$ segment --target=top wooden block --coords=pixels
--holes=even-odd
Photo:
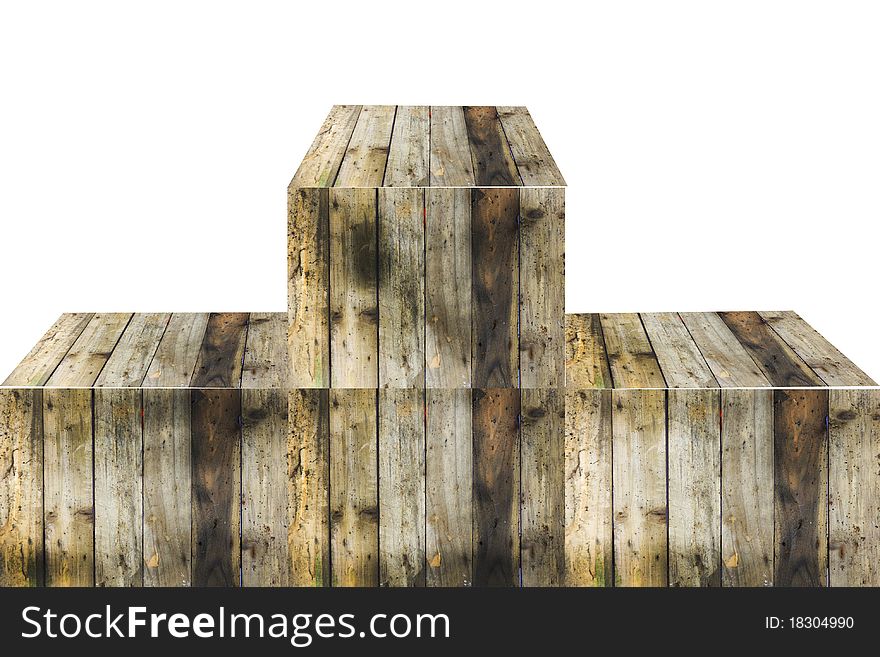
[[[761,312],[646,313],[636,314],[566,314],[565,338],[566,342],[565,371],[567,387],[576,389],[597,388],[617,389],[875,387],[876,383],[793,311]]]
[[[290,184],[291,188],[331,187],[354,188],[410,187],[564,187],[565,182],[527,109],[523,107],[465,106],[361,106],[339,105],[333,107]]]

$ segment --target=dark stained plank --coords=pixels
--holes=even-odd
[[[472,385],[476,388],[509,387],[519,385],[518,313],[519,276],[518,255],[518,233],[519,193],[513,189],[475,189],[473,193],[472,219],[473,349],[473,368]]]
[[[336,105],[331,110],[291,182],[289,187],[328,187],[333,185],[353,131],[361,111],[361,106],[345,105]]]
[[[520,586],[519,494],[520,486],[519,430],[520,394],[518,389],[505,388],[501,389],[475,390],[473,394],[474,470],[473,497],[474,582],[474,586]]]
[[[240,507],[241,439],[239,420],[241,408],[241,391],[237,389],[192,390],[192,532],[193,586],[238,586],[240,582]]]
[[[598,314],[565,314],[565,386],[574,389],[601,388],[612,388],[613,384],[605,348],[600,319]]]
[[[209,319],[191,384],[192,388],[240,388],[241,382],[243,355],[245,348],[249,313],[212,313]]]
[[[483,106],[464,107],[465,122],[468,134],[475,176],[475,181],[478,186],[518,186],[522,184],[513,156],[495,107]]]
[[[519,173],[525,186],[565,186],[565,182],[554,161],[527,108],[519,106],[498,106],[497,111],[514,158]]]
[[[94,313],[69,313],[62,315],[44,335],[4,381],[2,386],[39,386],[44,385],[93,317]]]
[[[720,386],[724,388],[745,387],[767,387],[771,385],[754,360],[719,316],[713,312],[692,312],[690,313],[678,313],[680,317]]]

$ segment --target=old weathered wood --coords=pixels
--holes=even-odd
[[[425,540],[425,420],[424,391],[416,389],[379,390],[378,398],[379,528],[379,581],[381,586],[426,586]]]
[[[385,388],[424,388],[425,361],[425,211],[423,190],[411,188],[379,189],[378,194],[378,230],[379,386]]]
[[[192,391],[192,569],[194,586],[238,586],[240,582],[240,501],[241,479],[241,434],[239,424],[241,408],[241,391],[237,389],[203,389]]]
[[[3,383],[4,386],[39,386],[44,385],[93,317],[94,313],[73,313],[62,315],[34,346],[28,354],[6,379]]]
[[[332,109],[299,167],[291,183],[291,187],[328,187],[333,185],[344,155],[361,111],[361,106],[343,105],[336,105]]]
[[[426,393],[426,541],[427,585],[432,586],[456,587],[470,586],[473,581],[472,553],[473,519],[473,456],[471,391],[466,389],[429,389]]]
[[[518,320],[519,312],[518,302],[519,272],[518,225],[519,201],[517,189],[476,189],[473,194],[472,217],[472,278],[473,290],[472,331],[473,347],[472,352],[473,364],[472,385],[477,388],[508,387],[517,385],[519,378]]]
[[[476,184],[482,186],[518,186],[522,184],[513,156],[495,107],[483,106],[464,107],[464,115],[471,151]]]
[[[136,313],[132,317],[94,384],[98,387],[139,387],[143,380],[171,316],[167,313]]]
[[[520,395],[518,389],[501,389],[475,390],[473,394],[473,414],[474,472],[473,495],[474,518],[473,531],[474,585],[479,586],[520,586],[520,539],[519,532],[520,448],[519,431]]]
[[[210,315],[206,313],[173,313],[146,374],[142,386],[147,387],[188,387],[192,379],[206,331]]]
[[[335,182],[335,187],[353,187],[374,188],[382,186],[387,162],[396,108],[392,106],[363,106],[360,112]]]
[[[717,388],[718,384],[706,362],[677,313],[642,313],[641,318],[667,385],[671,388]]]
[[[44,513],[46,586],[92,586],[94,582],[94,522],[93,489],[92,392],[87,389],[47,389],[43,393],[44,447]],[[94,359],[80,360],[86,370],[91,371]],[[79,373],[75,370],[68,372],[71,378],[77,379]]]
[[[565,570],[564,585],[569,586],[609,586],[613,585],[612,506],[612,411],[610,390],[566,390],[565,398],[564,488],[565,492]]]
[[[330,298],[331,324],[331,385],[338,388],[378,388],[378,322],[376,190],[347,189],[330,191]]]
[[[143,585],[143,485],[142,394],[138,388],[99,388],[94,391],[94,478],[95,512],[95,586],[119,586],[130,587]]]
[[[430,186],[435,187],[466,187],[475,185],[475,178],[463,108],[459,106],[432,106],[431,111],[430,140]]]
[[[327,390],[292,390],[289,394],[289,431],[287,464],[288,472],[288,508],[291,513],[287,538],[290,561],[289,585],[294,586],[329,586],[331,579],[330,571],[329,462],[329,394]]]
[[[472,282],[471,247],[471,192],[465,189],[426,189],[425,270],[425,353],[426,366],[425,385],[430,388],[449,388],[470,387],[471,382]]]
[[[330,505],[332,586],[375,586],[379,583],[378,550],[379,513],[378,504],[377,415],[376,390],[330,390]]]
[[[612,379],[605,348],[600,319],[598,314],[567,314],[565,320],[565,364],[566,386],[575,389],[598,388],[612,388]]]
[[[496,109],[524,186],[564,186],[565,182],[554,161],[530,114],[525,107],[500,106]]]
[[[384,187],[426,187],[429,183],[430,141],[430,108],[426,106],[397,106],[384,180]]]
[[[521,395],[521,562],[523,586],[562,586],[565,582],[565,427],[564,394],[557,389],[523,389]]]
[[[248,322],[248,313],[212,313],[209,319],[191,384],[195,388],[217,388],[222,389],[239,388],[241,384],[242,364],[246,341]]]
[[[774,585],[779,586],[826,586],[828,571],[827,498],[828,487],[826,418],[828,409],[828,391],[824,389],[774,390],[775,524],[775,572]]]
[[[149,586],[189,586],[192,582],[192,477],[191,406],[190,391],[183,389],[150,389],[143,390],[144,423],[143,428],[143,541],[144,585]],[[164,374],[155,380],[172,379],[170,369],[166,369]]]
[[[768,387],[770,383],[752,358],[717,313],[678,313],[720,386],[725,388],[738,387]]]
[[[300,387],[328,387],[330,380],[330,325],[329,292],[330,288],[329,213],[329,190],[292,188],[288,196],[288,299],[290,378],[291,384]]]
[[[241,387],[253,389],[289,388],[289,369],[285,341],[287,334],[287,316],[283,313],[251,313],[249,318],[246,345],[243,360]]]
[[[99,313],[94,315],[45,384],[56,387],[89,387],[94,384],[132,316],[130,313]]]
[[[608,315],[603,313],[600,318],[611,374],[616,388],[665,388],[666,385],[656,357],[638,315],[634,313]]]
[[[612,395],[613,417],[613,492],[615,584],[621,586],[667,586],[667,511],[665,393],[661,390],[614,390]]]
[[[538,188],[524,188],[520,193],[520,294],[521,303],[519,320],[521,384],[523,388],[548,388],[562,386],[564,381],[564,259],[565,201],[563,189]]]
[[[42,586],[44,582],[43,514],[43,423],[42,390],[0,390],[0,587]],[[18,371],[25,378],[39,368]]]
[[[724,388],[721,392],[722,410],[721,466],[722,478],[721,524],[722,586],[772,586],[774,579],[774,515],[773,394],[771,390],[749,389],[741,390]]]
[[[880,389],[829,390],[829,465],[829,566],[831,586],[880,586],[880,470],[877,465],[880,452]]]

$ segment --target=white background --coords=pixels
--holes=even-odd
[[[567,200],[567,311],[795,309],[876,378],[880,377],[876,300],[877,219],[880,214],[880,3],[791,1],[499,2],[175,2],[31,2],[0,4],[0,256],[3,292],[0,331],[0,381],[62,311],[284,310],[286,306],[286,185],[332,104],[527,104],[569,184]]]

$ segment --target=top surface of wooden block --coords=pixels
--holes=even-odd
[[[62,315],[3,383],[3,387],[90,388],[286,388],[288,370],[286,313],[86,313]]]
[[[315,187],[367,188],[394,187],[562,187],[565,182],[526,107],[498,106],[362,106],[339,105],[333,107],[291,182],[292,188]]]
[[[765,312],[734,312],[607,314],[566,314],[566,387],[575,389],[598,388],[631,389],[720,388],[874,387],[878,384],[860,369],[793,311],[769,311]]]

